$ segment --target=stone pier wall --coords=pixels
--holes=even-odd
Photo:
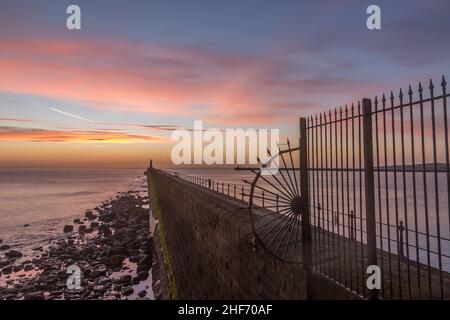
[[[150,196],[157,208],[155,215],[159,222],[158,229],[155,235],[155,242],[160,269],[166,271],[165,281],[170,282],[163,285],[171,291],[165,297],[185,299],[305,299],[304,272],[301,266],[285,263],[267,254],[262,254],[261,249],[253,245],[250,220],[247,212],[242,209],[244,203],[209,190],[154,169],[149,169],[148,174]],[[355,298],[342,288],[317,275],[313,275],[313,298],[321,299],[349,299]]]

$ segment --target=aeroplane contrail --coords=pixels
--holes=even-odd
[[[59,110],[55,108],[50,107],[49,109],[55,112],[56,112],[75,118],[84,121],[92,123],[96,123],[97,122],[83,117],[82,117],[66,112]]]

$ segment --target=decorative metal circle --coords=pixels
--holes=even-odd
[[[270,158],[264,164],[259,161],[260,167],[254,170],[255,176],[252,182],[245,181],[251,186],[250,192],[248,209],[250,213],[253,232],[256,239],[266,252],[281,260],[294,263],[301,263],[301,202],[299,178],[298,152],[299,148],[291,148],[288,141],[288,148],[284,150],[278,149],[278,153],[272,156],[269,152]],[[266,174],[272,170],[268,168],[269,164],[277,172],[270,174]],[[278,164],[274,161],[278,158]]]

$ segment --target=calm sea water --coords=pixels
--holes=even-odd
[[[73,219],[84,217],[85,210],[94,208],[106,200],[113,198],[117,192],[138,188],[141,183],[144,170],[139,169],[8,169],[0,169],[0,239],[3,239],[3,243],[19,248],[27,248],[45,242],[53,237],[61,236],[64,224],[72,224]]]

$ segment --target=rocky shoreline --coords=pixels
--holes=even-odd
[[[130,191],[119,195],[113,200],[104,202],[93,210],[86,211],[84,218],[74,220],[73,224],[64,226],[65,237],[56,241],[46,248],[35,248],[40,254],[31,258],[24,257],[20,251],[12,249],[0,240],[0,300],[33,300],[40,299],[57,300],[61,299],[72,300],[114,300],[137,299],[153,299],[151,268],[153,261],[153,239],[150,232],[149,198],[138,195],[139,191]],[[68,273],[69,266],[74,266],[81,271],[81,279],[80,288],[69,289],[67,281],[74,274]]]

